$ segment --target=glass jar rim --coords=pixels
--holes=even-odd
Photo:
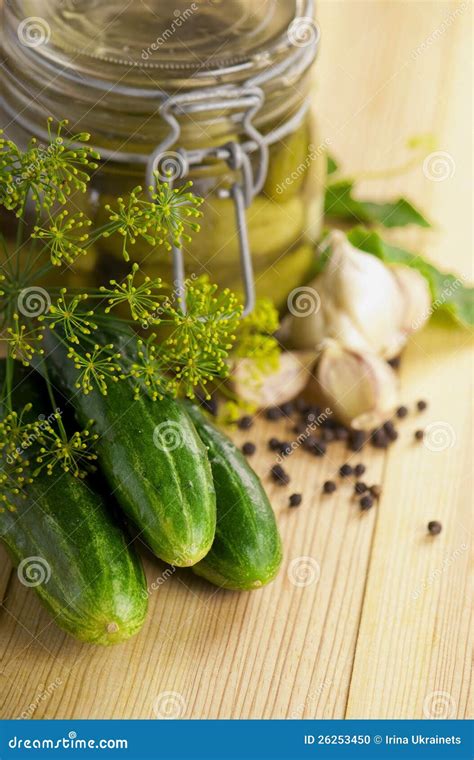
[[[256,73],[259,83],[266,83],[279,73],[278,63],[282,63],[284,69],[289,58],[301,59],[311,46],[319,41],[319,30],[314,22],[315,0],[293,0],[293,11],[288,17],[289,23],[276,30],[276,34],[264,41],[262,45],[245,50],[245,36],[242,40],[242,53],[228,57],[212,55],[206,60],[188,64],[173,59],[172,52],[157,61],[139,60],[115,56],[85,47],[81,49],[72,47],[61,49],[60,43],[55,43],[48,17],[24,17],[24,0],[8,0],[3,9],[5,28],[4,51],[21,55],[24,70],[28,68],[36,73],[38,80],[45,75],[54,75],[59,87],[62,80],[74,82],[93,91],[105,92],[112,87],[116,93],[127,96],[150,98],[183,87],[192,88],[227,83],[240,84]],[[75,4],[81,0],[60,0],[59,7]],[[272,4],[279,0],[267,0]],[[189,9],[197,4],[192,2]],[[207,0],[214,3],[220,0]]]

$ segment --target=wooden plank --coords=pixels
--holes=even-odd
[[[448,422],[455,431],[456,445],[440,453],[410,443],[415,420],[407,422],[400,442],[387,458],[380,452],[363,453],[370,482],[382,482],[384,495],[378,509],[362,515],[349,497],[350,485],[345,483],[333,498],[320,497],[322,482],[334,474],[346,456],[342,446],[332,448],[324,461],[297,451],[287,466],[292,475],[291,490],[304,492],[304,504],[294,511],[287,508],[287,492],[269,483],[268,472],[273,460],[265,445],[269,435],[286,436],[286,421],[273,426],[261,420],[251,432],[235,435],[239,444],[249,437],[259,446],[253,462],[269,488],[284,538],[285,560],[281,574],[270,587],[247,595],[218,591],[186,571],[178,571],[150,595],[150,612],[143,631],[133,641],[106,651],[76,643],[55,627],[34,596],[12,576],[0,626],[2,717],[69,718],[154,718],[167,708],[191,718],[260,717],[422,717],[425,700],[431,710],[445,703],[463,717],[468,700],[468,612],[466,604],[468,499],[468,428],[465,379],[470,369],[466,335],[431,330],[416,338],[403,364],[403,381],[408,401],[424,395],[432,401],[425,420]],[[350,170],[397,165],[406,159],[405,140],[412,134],[437,131],[441,148],[455,158],[455,175],[445,182],[430,182],[419,165],[409,176],[370,183],[370,195],[409,191],[442,226],[424,237],[432,256],[469,276],[468,152],[470,144],[470,118],[464,110],[469,53],[468,10],[461,11],[434,42],[425,42],[460,3],[434,2],[324,2],[319,3],[323,39],[316,106],[332,149]],[[164,566],[146,554],[148,584],[162,577]],[[445,528],[438,538],[427,539],[424,528],[429,519],[441,519]],[[0,571],[0,590],[8,580],[9,570]],[[314,582],[298,586],[294,579],[310,580]],[[447,692],[437,703],[435,691]],[[295,566],[291,563],[303,557],[311,558]],[[424,42],[423,56],[415,53]]]

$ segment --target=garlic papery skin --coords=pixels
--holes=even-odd
[[[430,290],[426,278],[416,270],[410,267],[403,265],[393,265],[391,269],[395,277],[401,291],[404,305],[402,319],[401,328],[407,336],[421,329],[429,319],[432,313],[432,299]]]
[[[232,389],[240,399],[259,409],[280,405],[300,394],[306,386],[310,378],[310,369],[316,359],[316,351],[289,352],[281,352],[278,369],[269,373],[264,373],[252,359],[245,358],[236,361],[231,369],[230,384]]]
[[[342,345],[357,351],[369,351],[388,359],[397,356],[406,341],[406,334],[401,328],[403,318],[404,300],[400,286],[391,269],[375,256],[364,252],[352,246],[341,231],[333,230],[327,238],[327,244],[331,251],[331,255],[322,273],[306,287],[291,292],[288,298],[288,307],[292,316],[290,330],[292,347],[299,349],[314,348],[327,338],[334,339]],[[298,309],[298,298],[303,304],[303,290],[307,290],[306,308]]]
[[[319,401],[324,401],[333,411],[336,417],[343,423],[355,429],[370,430],[387,420],[393,413],[398,405],[399,384],[397,375],[386,361],[373,353],[354,351],[341,346],[333,341],[328,341],[323,348],[313,372],[313,377],[308,387],[308,392]]]

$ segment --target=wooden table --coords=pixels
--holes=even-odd
[[[431,403],[422,420],[413,415],[403,424],[401,439],[389,452],[374,451],[351,458],[367,463],[369,481],[383,484],[383,495],[378,507],[365,514],[348,498],[351,486],[342,486],[334,497],[321,497],[321,485],[348,456],[340,443],[324,460],[300,454],[291,461],[292,487],[305,493],[301,508],[287,509],[287,492],[267,483],[271,456],[264,448],[268,436],[286,429],[260,421],[251,436],[259,445],[254,464],[268,485],[284,540],[285,562],[277,580],[262,591],[239,594],[217,590],[181,570],[152,594],[146,627],[132,642],[104,651],[74,642],[54,626],[33,595],[20,584],[3,555],[0,573],[2,651],[0,669],[2,717],[67,718],[153,718],[165,709],[190,718],[342,718],[405,718],[467,716],[470,679],[468,582],[470,481],[470,383],[472,360],[468,333],[429,328],[411,342],[402,365],[403,397],[411,404],[421,396]],[[455,166],[455,175],[441,182],[429,181],[420,162],[408,176],[366,184],[372,196],[405,191],[438,223],[430,233],[412,232],[402,240],[427,251],[434,260],[470,278],[471,228],[470,157],[470,26],[472,6],[458,2],[336,2],[319,2],[319,18],[324,34],[315,104],[331,149],[351,171],[397,165],[406,159],[405,141],[415,134],[432,132]],[[431,422],[447,423],[450,447],[438,452],[412,442],[414,428]],[[293,560],[303,557],[321,572],[308,586],[293,585],[288,572]],[[165,566],[147,556],[146,567],[150,583],[162,574]],[[428,538],[425,525],[434,518],[443,522],[442,534]]]

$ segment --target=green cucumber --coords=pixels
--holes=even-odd
[[[206,451],[187,412],[174,400],[166,398],[161,401],[153,401],[144,395],[134,401],[132,384],[126,379],[110,384],[106,397],[95,390],[86,396],[76,388],[77,371],[66,355],[66,348],[53,332],[45,337],[51,378],[70,398],[80,422],[85,426],[91,418],[95,423],[94,431],[100,435],[95,447],[98,456],[100,468],[121,507],[155,555],[173,565],[183,567],[195,564],[205,556],[211,547],[214,538],[216,521],[216,504],[211,470]],[[118,351],[129,353],[130,333],[118,329],[112,340]]]
[[[259,588],[269,582],[276,576],[282,560],[281,542],[273,511],[260,480],[235,445],[206,419],[198,408],[189,404],[187,408],[201,438],[208,450],[213,475],[217,501],[217,523],[215,539],[211,550],[204,559],[192,568],[194,572],[214,584],[228,589],[247,590]]]
[[[141,563],[134,549],[128,545],[125,535],[107,511],[102,498],[87,484],[66,472],[49,476],[43,471],[34,477],[33,483],[25,487],[27,498],[14,498],[15,512],[5,511],[0,515],[0,537],[4,542],[18,571],[19,580],[25,585],[33,588],[58,625],[64,630],[79,640],[95,644],[108,645],[124,641],[139,631],[144,622],[148,606],[145,577]],[[20,391],[14,394],[15,402],[23,405],[29,402],[34,404],[33,418],[44,409],[44,402],[39,401],[37,386],[43,381],[36,375],[36,384],[22,369]],[[0,362],[0,375],[5,376],[5,361]]]

